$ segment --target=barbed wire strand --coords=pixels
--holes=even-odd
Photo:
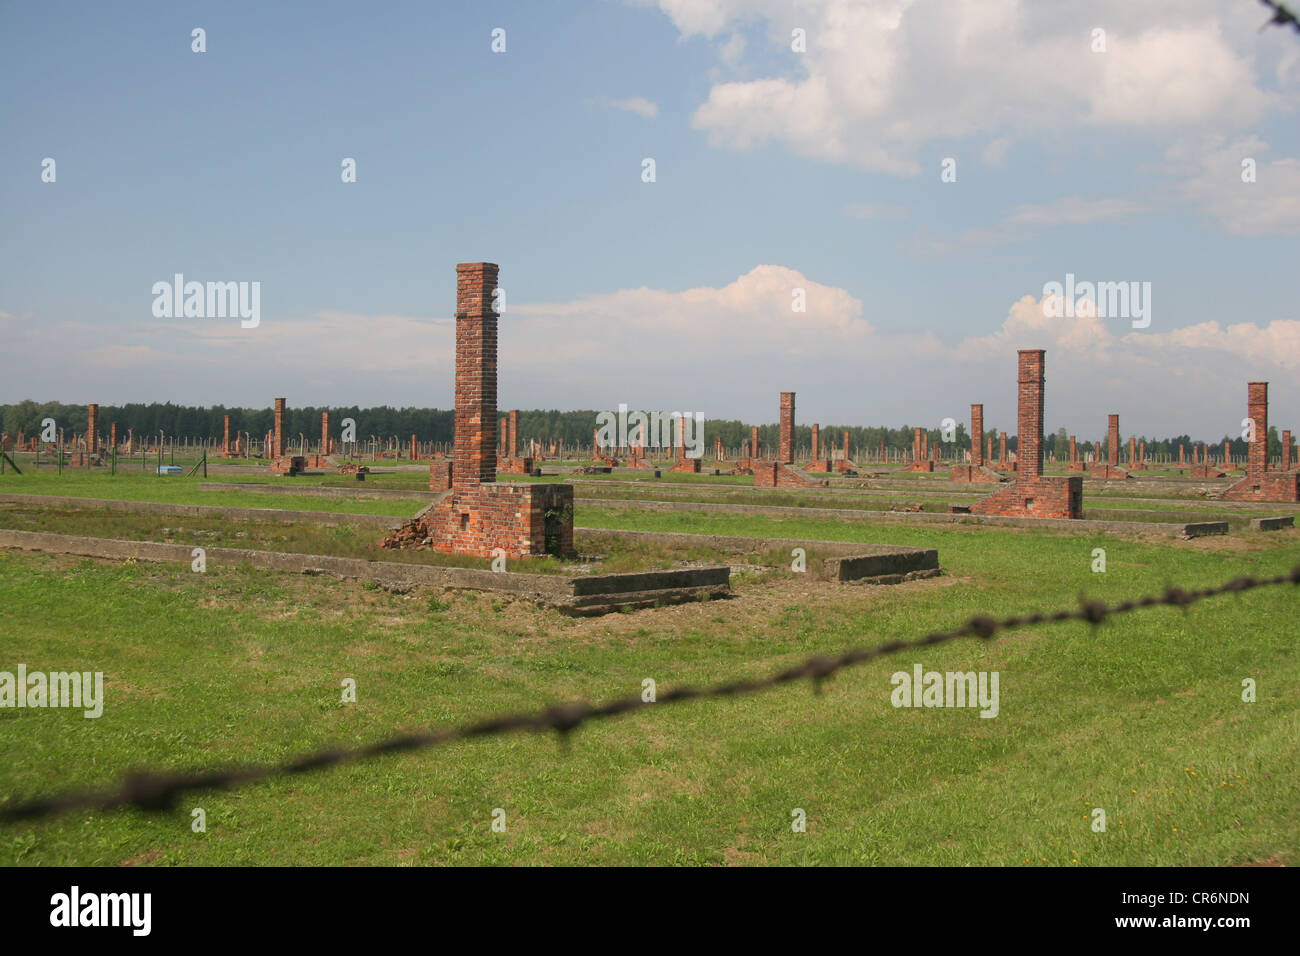
[[[1273,11],[1273,16],[1261,27],[1261,31],[1271,25],[1275,25],[1285,28],[1289,23],[1296,32],[1300,34],[1300,18],[1285,6],[1276,0],[1259,0],[1262,4]]]
[[[1162,593],[1111,605],[1081,598],[1079,608],[998,618],[976,614],[954,630],[933,632],[910,640],[892,640],[874,647],[850,649],[835,657],[813,656],[796,665],[759,678],[735,680],[706,687],[680,687],[659,695],[650,703],[636,695],[597,704],[584,701],[554,706],[540,711],[503,714],[458,727],[402,734],[356,748],[326,748],[283,763],[179,773],[139,772],[126,775],[118,786],[107,790],[75,792],[31,799],[0,809],[0,825],[34,820],[78,810],[109,810],[128,807],[151,813],[173,810],[180,796],[190,791],[227,789],[280,777],[288,777],[398,753],[407,753],[454,742],[524,731],[540,732],[557,731],[563,738],[585,723],[621,715],[640,709],[693,700],[742,696],[807,679],[819,693],[823,683],[841,670],[904,651],[930,647],[969,637],[987,640],[1001,632],[1042,624],[1081,621],[1097,627],[1111,617],[1158,605],[1183,608],[1207,598],[1288,583],[1300,586],[1299,564],[1290,571],[1270,578],[1240,577],[1214,587],[1197,590],[1169,587]]]

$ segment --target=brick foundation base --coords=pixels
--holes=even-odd
[[[759,487],[827,487],[830,481],[813,479],[803,470],[775,461],[753,462],[754,486]]]
[[[270,464],[270,472],[276,475],[295,476],[303,472],[307,466],[306,458],[302,456],[285,456],[273,459]]]
[[[509,558],[553,554],[563,557],[576,557],[573,541],[573,486],[554,484],[533,484],[529,485],[485,483],[478,486],[447,492],[420,517],[407,522],[380,545],[385,548],[411,546],[443,552],[490,557],[495,549],[502,549]]]
[[[1216,466],[1207,464],[1201,464],[1192,466],[1189,473],[1191,477],[1203,479],[1214,479],[1226,477],[1226,474]]]
[[[856,471],[857,467],[853,461],[845,459],[836,459],[833,463],[833,470],[836,472]]]
[[[981,482],[998,483],[1005,482],[1009,479],[994,470],[981,465],[955,465],[951,473],[951,480],[958,482]]]
[[[701,465],[701,460],[697,458],[683,458],[677,460],[672,467],[668,470],[672,473],[679,473],[696,474],[700,473]]]
[[[927,460],[921,460],[913,463],[905,469],[906,472],[925,473],[933,473],[935,469],[933,461]]]
[[[1072,476],[1061,478],[1023,479],[972,504],[969,511],[974,514],[1020,517],[1062,518],[1077,519],[1082,517],[1082,477]]]
[[[528,457],[516,457],[499,459],[497,468],[498,472],[513,474],[531,474],[534,468],[533,459]]]
[[[1252,501],[1300,502],[1300,472],[1271,472],[1255,477],[1248,476],[1232,485],[1219,496],[1222,500]]]
[[[820,473],[830,473],[834,470],[831,461],[824,459],[819,459],[808,462],[805,470],[809,472]]]
[[[1130,477],[1127,471],[1119,467],[1108,464],[1098,464],[1092,466],[1088,472],[1088,476],[1093,479],[1115,480],[1126,479]]]

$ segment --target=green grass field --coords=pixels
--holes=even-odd
[[[192,793],[174,813],[82,812],[38,824],[0,827],[0,862],[13,864],[468,863],[1174,865],[1293,861],[1300,838],[1297,756],[1300,686],[1294,589],[1285,586],[1212,599],[1185,610],[1140,610],[1095,629],[1077,623],[1029,628],[982,645],[971,640],[893,657],[838,674],[818,696],[800,684],[750,697],[659,706],[578,730],[567,745],[547,735],[494,738],[221,792]],[[1082,593],[1109,601],[1287,569],[1300,561],[1300,531],[1182,542],[993,528],[880,525],[824,519],[591,508],[578,503],[578,526],[937,546],[946,576],[894,587],[841,586],[786,573],[734,576],[732,599],[580,619],[486,594],[418,590],[403,595],[340,580],[214,566],[203,576],[182,568],[0,551],[0,624],[7,638],[0,669],[104,671],[107,702],[99,720],[66,710],[0,709],[0,800],[112,783],[127,771],[280,761],[321,746],[368,743],[398,731],[468,722],[502,711],[637,694],[648,677],[663,690],[769,673],[804,658],[949,627],[972,615],[1074,606]],[[176,478],[64,474],[0,480],[0,489],[47,493],[281,508],[409,513],[413,503],[198,491]],[[934,671],[998,671],[999,716],[984,720],[975,709],[893,708],[890,675],[919,665]],[[191,809],[206,810],[207,833],[191,832]],[[357,681],[357,703],[341,703],[343,679]],[[791,831],[795,808],[807,812],[807,833]],[[1257,702],[1242,702],[1243,679],[1257,682]],[[1096,547],[1106,549],[1107,572],[1091,571]],[[506,811],[506,832],[491,830],[493,809]],[[1104,834],[1091,829],[1096,807],[1108,815]]]

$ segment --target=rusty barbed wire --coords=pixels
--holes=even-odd
[[[1273,11],[1273,16],[1261,27],[1261,31],[1271,25],[1275,25],[1285,28],[1289,23],[1296,32],[1300,34],[1300,19],[1284,5],[1276,0],[1259,0],[1262,4]]]
[[[1079,608],[999,618],[976,614],[954,630],[933,632],[910,640],[892,640],[874,647],[850,649],[833,658],[817,654],[799,664],[760,678],[731,681],[707,687],[682,687],[659,695],[653,703],[632,695],[596,705],[585,701],[553,706],[541,711],[499,715],[458,727],[435,731],[402,734],[356,748],[326,748],[284,763],[180,773],[130,773],[114,789],[77,792],[31,799],[0,808],[0,824],[39,819],[75,810],[108,810],[130,807],[147,812],[162,812],[174,809],[178,798],[187,791],[229,789],[245,784],[301,774],[391,754],[415,751],[454,742],[521,731],[569,733],[585,723],[621,715],[638,709],[688,701],[750,694],[809,678],[818,693],[824,681],[843,669],[904,651],[925,648],[967,637],[988,640],[1000,632],[1040,624],[1080,621],[1096,626],[1114,616],[1156,606],[1185,607],[1210,597],[1288,583],[1300,586],[1299,564],[1289,572],[1266,578],[1240,577],[1214,587],[1191,591],[1169,586],[1163,593],[1113,604],[1081,599]]]

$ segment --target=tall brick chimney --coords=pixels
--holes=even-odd
[[[780,425],[779,448],[779,461],[789,464],[794,462],[793,438],[794,434],[795,392],[781,392],[780,397]]]
[[[222,452],[223,456],[228,456],[230,452],[230,417],[228,414],[223,416],[223,437]]]
[[[117,446],[117,429],[116,422],[112,422],[110,425],[110,441],[109,450],[110,454],[115,453]]]
[[[98,405],[93,403],[88,405],[88,423],[86,445],[88,454],[94,454],[97,450],[97,427]]]
[[[1254,421],[1254,441],[1248,445],[1248,475],[1253,478],[1263,476],[1267,471],[1268,401],[1268,382],[1249,382],[1248,387],[1248,417]]]
[[[271,451],[270,457],[274,459],[284,457],[285,427],[284,419],[286,403],[286,398],[274,398],[274,412]]]
[[[751,440],[751,458],[755,459],[759,459],[759,448],[758,427],[752,427]]]
[[[1291,430],[1283,430],[1282,435],[1281,462],[1281,470],[1285,472],[1290,470],[1291,464]]]
[[[846,429],[843,433],[843,445],[844,459],[847,461],[851,460],[850,449],[849,431]]]
[[[1042,436],[1044,405],[1044,376],[1045,350],[1019,350],[1018,403],[1018,424],[1017,481],[1025,481],[1039,478],[1042,473]]]
[[[819,461],[819,424],[813,424],[811,427],[811,461]]]
[[[508,431],[507,456],[511,459],[518,457],[518,436],[519,414],[518,410],[510,410],[508,417]]]
[[[498,317],[494,309],[493,298],[497,285],[499,267],[491,262],[457,264],[455,423],[455,445],[454,486],[458,488],[494,482],[496,476],[497,378]]]
[[[1118,467],[1119,462],[1119,444],[1120,438],[1118,414],[1108,414],[1107,452],[1109,465]]]
[[[983,404],[971,404],[971,440],[972,466],[984,466],[983,439]]]

